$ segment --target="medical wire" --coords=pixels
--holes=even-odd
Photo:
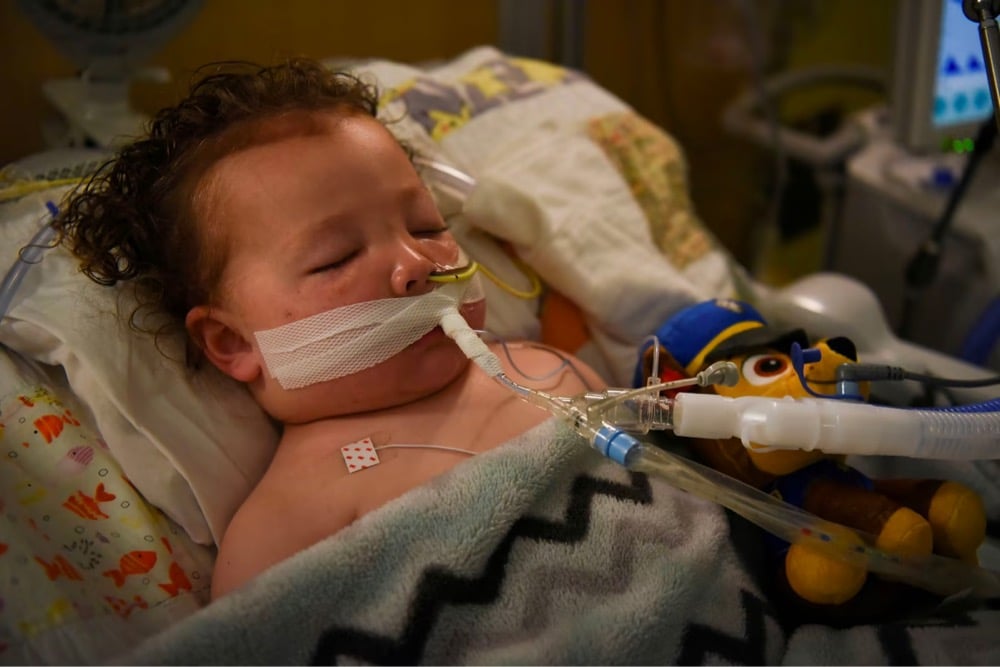
[[[943,210],[930,232],[907,263],[904,274],[902,309],[896,333],[901,338],[911,337],[918,307],[928,288],[937,279],[945,246],[945,237],[953,226],[956,210],[964,200],[970,185],[982,161],[991,151],[997,135],[997,123],[988,118],[981,126],[975,139],[973,151],[969,156],[958,182],[950,192]]]
[[[65,179],[15,181],[9,185],[0,186],[0,202],[12,201],[33,193],[58,187],[78,184],[83,179],[79,178],[64,178]],[[0,183],[3,179],[3,174],[0,172]]]
[[[474,456],[479,454],[473,451],[460,448],[439,445],[423,444],[388,444],[374,447],[375,451],[379,451],[387,449],[427,449],[454,452]]]
[[[482,273],[502,290],[518,298],[529,300],[538,297],[542,292],[542,284],[540,279],[536,273],[520,260],[512,257],[512,261],[522,273],[531,283],[531,287],[527,290],[519,290],[508,284],[498,276],[482,264],[479,264],[479,269]]]
[[[442,283],[463,281],[471,278],[473,274],[482,269],[478,262],[474,261],[470,261],[467,265],[461,267],[434,272],[427,277],[429,281]]]
[[[834,379],[808,377],[805,372],[805,364],[814,362],[820,358],[821,352],[816,347],[803,350],[799,342],[792,342],[789,354],[793,368],[803,390],[811,396],[819,398],[864,402],[868,399],[860,393],[858,382],[901,381],[907,380],[918,382],[927,387],[939,387],[978,388],[1000,384],[1000,376],[972,379],[946,378],[910,371],[902,367],[878,364],[842,363],[837,366]],[[811,388],[811,384],[822,385],[837,384],[837,391],[833,393],[820,393]]]
[[[427,278],[432,282],[439,282],[443,283],[461,281],[469,278],[478,271],[484,275],[502,290],[518,298],[528,300],[538,297],[542,292],[542,283],[537,274],[525,264],[516,258],[511,258],[514,264],[531,283],[531,287],[527,290],[520,290],[508,284],[492,271],[478,261],[472,261],[460,269],[448,270],[432,274]]]
[[[909,371],[901,367],[870,364],[856,364],[852,363],[840,365],[837,372],[838,379],[832,382],[844,380],[857,381],[897,381],[908,380],[936,386],[947,387],[973,388],[990,386],[1000,384],[1000,376],[995,376],[979,379],[942,378],[935,376]]]
[[[515,371],[522,377],[529,380],[538,382],[550,379],[565,368],[569,369],[588,390],[593,389],[588,380],[567,355],[550,346],[532,341],[519,341],[516,346],[542,350],[551,354],[560,360],[560,364],[551,371],[542,375],[532,375],[527,373],[516,363],[510,350],[514,345],[502,337],[486,330],[474,330],[473,331],[494,341],[499,343],[510,366]]]
[[[640,349],[645,350],[652,350],[652,357],[651,370],[649,374],[650,379],[659,377],[660,350],[662,349],[657,335],[653,334],[648,336],[644,340]],[[646,384],[651,384],[648,380]]]
[[[46,221],[30,240],[27,245],[21,248],[18,253],[18,258],[7,272],[0,286],[0,320],[6,315],[11,305],[16,292],[31,266],[41,261],[43,252],[53,247],[53,241],[57,232],[50,222]],[[52,201],[46,201],[46,207],[52,219],[59,214],[58,208]]]

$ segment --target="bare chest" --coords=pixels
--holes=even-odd
[[[273,484],[280,484],[297,506],[314,508],[311,517],[331,516],[328,524],[316,528],[327,535],[368,512],[472,458],[525,433],[550,417],[547,412],[525,401],[472,366],[469,372],[440,392],[411,403],[369,413],[353,414],[287,428],[266,478]],[[515,351],[516,366],[525,373],[523,382],[556,395],[571,395],[604,385],[593,372],[581,366],[583,373],[557,369],[553,372],[554,357],[548,352],[527,348]],[[342,454],[342,447],[369,439],[380,461],[377,465],[351,471]],[[526,379],[530,376],[547,378],[537,381]]]
[[[297,480],[301,494],[314,496],[305,503],[318,507],[331,502],[355,506],[354,516],[360,516],[429,481],[472,457],[504,443],[529,430],[549,417],[547,413],[523,401],[491,380],[475,378],[457,391],[443,393],[438,397],[368,415],[362,414],[311,424],[286,437],[268,475]]]

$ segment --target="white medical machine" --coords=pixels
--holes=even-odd
[[[1000,150],[990,148],[996,128],[997,15],[1000,5],[996,0],[908,0],[897,5],[894,59],[889,77],[875,68],[852,65],[817,67],[779,74],[732,103],[724,118],[727,128],[812,168],[824,190],[824,270],[854,278],[872,290],[889,332],[908,343],[907,360],[915,345],[933,350],[932,357],[957,357],[978,366],[1000,371],[1000,192]],[[889,103],[850,116],[829,136],[820,137],[768,120],[762,108],[786,93],[814,86],[844,84],[884,91]]]
[[[995,19],[1000,3],[954,0],[920,0],[900,3],[894,63],[894,77],[888,113],[877,110],[866,112],[860,119],[870,140],[847,161],[846,193],[838,230],[832,241],[830,269],[856,278],[873,287],[895,332],[909,340],[996,370],[1000,368],[1000,345],[996,345],[998,329],[987,330],[991,310],[1000,310],[1000,151],[988,146],[995,134],[997,31]],[[976,27],[970,18],[979,22],[982,49],[976,37]],[[990,337],[975,349],[977,335]]]

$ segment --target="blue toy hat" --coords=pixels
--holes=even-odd
[[[777,334],[767,327],[765,320],[755,308],[746,302],[730,299],[715,299],[694,304],[679,311],[654,332],[661,346],[665,348],[683,368],[688,375],[692,376],[706,364],[721,357],[760,347],[775,347],[782,350],[788,350],[792,342],[799,342],[803,347],[807,347],[807,339],[803,330],[796,330],[782,334]],[[645,382],[642,376],[642,356],[651,343],[647,343],[640,352],[640,362],[636,372],[636,387]]]

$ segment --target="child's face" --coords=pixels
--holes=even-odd
[[[426,280],[432,271],[457,259],[458,247],[402,148],[380,123],[367,115],[311,114],[316,132],[292,134],[230,154],[208,168],[195,191],[195,206],[207,244],[223,244],[226,258],[217,304],[193,308],[187,319],[188,328],[215,365],[236,379],[247,382],[261,405],[280,421],[297,422],[399,405],[433,393],[457,378],[469,363],[454,343],[437,329],[383,363],[348,376],[288,392],[268,376],[253,334],[338,307],[366,301],[427,293],[437,285]],[[473,328],[481,328],[485,318],[484,302],[463,306],[462,313]]]

